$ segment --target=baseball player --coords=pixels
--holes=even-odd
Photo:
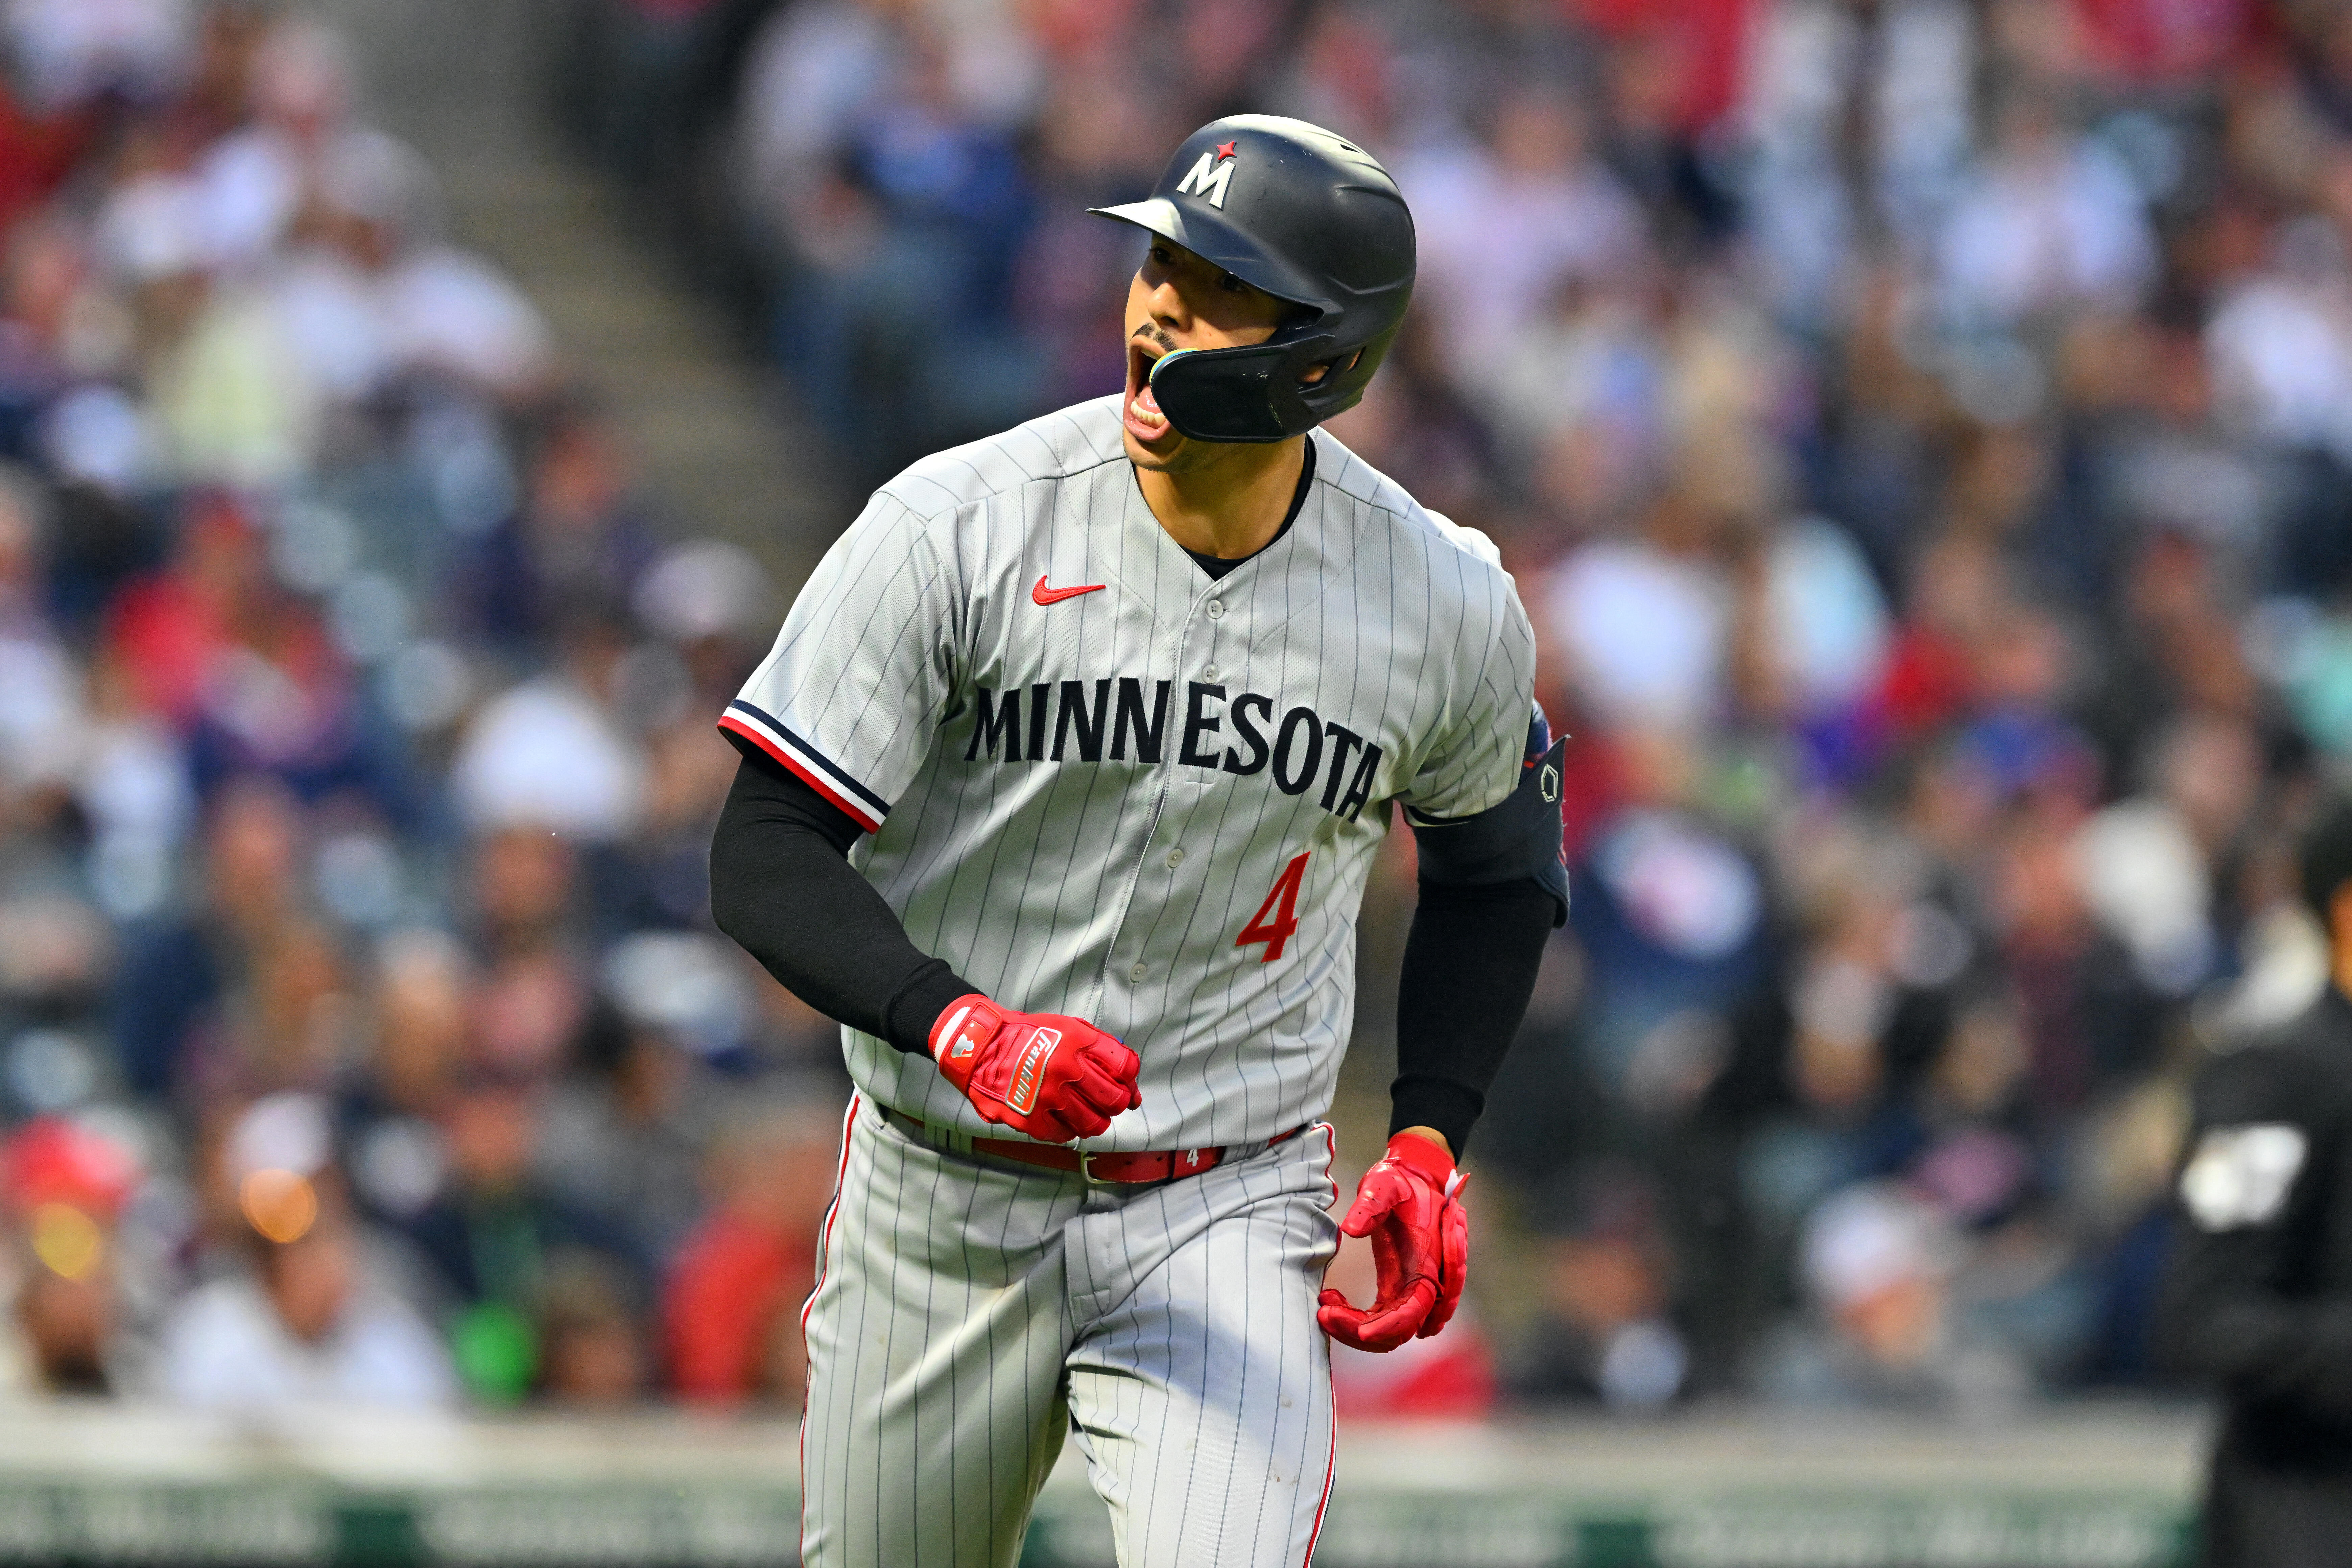
[[[2321,814],[2301,846],[2302,897],[2328,941],[2331,983],[2297,1019],[2206,1061],[2196,1078],[2189,1134],[2177,1180],[2173,1236],[2152,1322],[2152,1348],[2167,1369],[2212,1384],[2221,1414],[2209,1458],[2198,1563],[2204,1568],[2336,1568],[2352,1559],[2352,801],[2338,799]]]
[[[1358,401],[1402,324],[1415,269],[1412,222],[1389,174],[1360,147],[1299,121],[1245,115],[1196,132],[1145,201],[1098,211],[1147,231],[1150,247],[1129,290],[1127,389],[921,461],[883,487],[823,561],[721,725],[745,758],[713,844],[714,915],[789,988],[840,1021],[856,1086],[805,1327],[811,1368],[803,1436],[803,1560],[818,1568],[1011,1568],[1035,1495],[1068,1435],[1080,1445],[1128,1567],[1294,1568],[1310,1559],[1332,1479],[1328,1335],[1377,1352],[1438,1331],[1455,1309],[1467,1261],[1457,1159],[1565,908],[1554,747],[1533,704],[1534,637],[1489,542],[1435,516],[1316,426]],[[1356,917],[1377,847],[1401,810],[1418,837],[1421,898],[1402,966],[1392,1137],[1336,1227],[1328,1110],[1354,1011]],[[1369,1306],[1318,1290],[1340,1232],[1371,1238],[1381,1279]]]

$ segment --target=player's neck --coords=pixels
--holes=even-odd
[[[1304,461],[1304,437],[1265,445],[1223,444],[1198,454],[1207,459],[1168,468],[1136,468],[1139,488],[1156,520],[1186,550],[1228,560],[1242,559],[1265,547],[1279,531],[1294,500]]]

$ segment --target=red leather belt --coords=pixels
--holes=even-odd
[[[1092,1184],[1142,1184],[1202,1173],[1220,1164],[1229,1151],[1225,1146],[1169,1151],[1096,1152],[1043,1143],[974,1136],[970,1141],[971,1152],[1047,1169],[1077,1173]],[[933,1128],[919,1120],[888,1108],[881,1108],[886,1119],[930,1143]],[[1297,1134],[1304,1127],[1285,1131],[1266,1142],[1268,1148]]]

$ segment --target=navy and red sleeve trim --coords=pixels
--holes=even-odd
[[[868,833],[878,831],[890,808],[888,803],[772,715],[740,698],[731,700],[718,724],[721,730],[743,738],[810,786]]]

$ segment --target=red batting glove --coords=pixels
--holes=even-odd
[[[1101,1133],[1117,1114],[1139,1107],[1139,1058],[1116,1039],[1075,1016],[1015,1013],[973,993],[950,1005],[933,1026],[929,1044],[942,1075],[969,1099],[983,1118],[1042,1142],[1060,1143]]]
[[[1370,1309],[1356,1309],[1338,1289],[1324,1289],[1317,1319],[1328,1336],[1360,1350],[1386,1352],[1412,1338],[1434,1336],[1454,1314],[1466,1274],[1468,1221],[1458,1195],[1466,1181],[1440,1145],[1417,1134],[1401,1131],[1390,1139],[1385,1156],[1367,1172],[1340,1228],[1347,1236],[1371,1238],[1378,1278],[1375,1301]]]

